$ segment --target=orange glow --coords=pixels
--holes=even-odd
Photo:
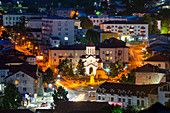
[[[75,13],[75,11],[71,11],[71,17],[72,19]]]
[[[77,17],[79,14],[77,10],[76,15]]]
[[[16,85],[20,83],[19,82],[18,80],[15,80],[15,83]]]
[[[37,45],[35,48],[36,49],[38,49]]]
[[[36,59],[39,60],[43,60],[43,56],[36,56]]]
[[[5,26],[1,26],[1,29],[5,28],[3,27]]]
[[[22,41],[23,40],[26,38],[22,37]]]
[[[20,35],[20,33],[17,34]]]

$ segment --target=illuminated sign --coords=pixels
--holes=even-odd
[[[122,106],[124,104],[120,103],[110,102],[108,102],[108,104],[113,105],[117,105]]]

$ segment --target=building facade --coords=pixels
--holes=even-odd
[[[108,102],[113,105],[120,105],[122,107],[127,107],[129,105],[141,106],[142,108],[146,108],[159,101],[158,96],[159,98],[158,91],[158,87],[159,87],[163,86],[161,84],[153,85],[140,85],[126,84],[110,83],[106,82],[102,84],[101,84],[97,90],[96,93],[96,101],[101,102]]]
[[[127,21],[127,19],[119,17],[120,16],[114,17],[110,17],[107,15],[88,15],[88,18],[92,21],[94,26],[100,26],[100,24],[104,23],[102,22],[113,21]]]
[[[128,52],[129,48],[126,45],[126,43],[120,40],[114,38],[110,38],[112,39],[107,40],[102,43],[101,42],[98,46],[94,46],[93,51],[94,52],[96,56],[94,56],[93,58],[93,54],[91,55],[92,57],[89,57],[89,59],[92,59],[87,62],[89,62],[92,60],[92,65],[94,61],[95,62],[96,62],[95,60],[97,57],[99,61],[99,58],[101,58],[103,62],[105,68],[108,63],[111,62],[116,62],[119,58],[124,64],[128,63],[129,58],[128,56]],[[87,49],[88,45],[61,45],[61,46],[49,49],[49,65],[52,66],[56,67],[57,66],[61,63],[63,59],[68,58],[73,65],[75,68],[81,58],[88,58],[88,57],[84,56],[89,54]],[[95,63],[94,63],[95,65],[96,69],[97,64]]]
[[[26,21],[30,18],[33,17],[46,17],[48,16],[40,13],[6,13],[8,14],[4,14],[3,17],[3,26],[13,26],[21,22]]]
[[[52,37],[59,37],[60,39],[61,44],[66,45],[70,45],[74,44],[74,19],[70,19],[61,17],[46,17],[48,18],[43,18],[42,21],[42,37],[44,41],[45,39],[46,43],[49,43],[49,38]]]
[[[100,25],[100,29],[104,29],[104,31],[116,33],[118,33],[119,39],[120,39],[127,42],[128,41],[148,41],[148,24],[147,24],[143,22],[137,21],[128,20],[126,21],[110,21],[104,22],[101,24]]]
[[[141,85],[146,84],[157,84],[161,83],[166,82],[166,76],[165,76],[168,72],[168,70],[157,68],[159,67],[149,64],[147,64],[143,66],[136,69],[135,76],[136,77],[135,84]]]

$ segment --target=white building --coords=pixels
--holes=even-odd
[[[57,37],[50,37],[50,43],[52,47],[58,47],[60,44],[60,39]]]
[[[92,21],[94,26],[100,26],[100,24],[104,23],[102,22],[113,21],[126,21],[128,20],[119,16],[109,17],[111,16],[105,15],[88,15],[88,18]]]
[[[166,75],[168,72],[168,70],[163,69],[159,68],[156,66],[149,64],[147,64],[143,66],[136,69],[135,78],[136,76],[135,84],[141,85],[146,84],[154,84],[165,83],[166,81]]]
[[[74,19],[59,17],[46,17],[48,18],[43,18],[42,21],[43,21],[42,26],[42,37],[45,41],[46,40],[47,43],[49,43],[49,38],[52,37],[59,37],[60,39],[61,44],[66,45],[70,45],[74,44]]]
[[[11,82],[16,85],[16,86],[21,94],[30,93],[32,94],[37,93],[37,86],[38,74],[38,70],[37,65],[21,64],[23,65],[15,66],[17,65],[9,66],[10,69],[8,73],[9,73],[7,77],[5,77],[6,82]]]
[[[101,24],[100,25],[100,29],[104,29],[104,31],[112,32],[117,33],[118,33],[119,38],[124,41],[148,41],[148,24],[147,24],[143,22],[137,21],[128,20],[126,21],[108,21]]]
[[[8,14],[4,14],[3,17],[3,26],[12,26],[17,24],[23,21],[25,21],[32,17],[46,17],[48,16],[41,13],[6,13]]]
[[[159,98],[158,98],[160,103],[163,104],[165,104],[166,101],[167,103],[170,98],[170,84],[166,84],[158,88],[158,92]]]
[[[49,49],[49,65],[53,67],[53,66],[55,67],[59,65],[62,61],[63,59],[68,58],[73,65],[74,66],[76,66],[81,58],[87,61],[88,60],[83,58],[89,58],[87,64],[87,65],[90,64],[94,65],[95,67],[97,66],[96,62],[101,58],[104,64],[104,68],[109,62],[116,62],[119,58],[124,64],[128,63],[129,59],[128,51],[129,49],[126,45],[126,43],[120,40],[119,40],[112,38],[108,40],[107,40],[102,43],[98,44],[98,46],[94,46],[93,49],[93,53],[95,53],[95,55],[92,54],[91,57],[86,56],[84,55],[88,55],[88,50],[87,52],[88,45],[61,45],[58,47],[56,47]],[[96,70],[96,68],[92,69],[95,70]],[[96,58],[97,60],[97,61],[95,60]],[[90,61],[91,63],[89,63]],[[87,70],[89,70],[88,68]],[[91,61],[92,59],[92,62]],[[95,71],[94,72],[95,74]]]
[[[96,101],[103,102],[109,102],[111,104],[115,105],[119,105],[123,107],[127,107],[127,105],[135,105],[143,107],[141,108],[146,108],[151,106],[153,104],[157,102],[159,102],[159,96],[160,96],[158,92],[158,87],[164,86],[167,83],[163,84],[145,85],[140,85],[128,84],[114,83],[110,83],[106,82],[102,84],[101,84],[97,90],[96,93]],[[169,90],[168,93],[170,92]]]

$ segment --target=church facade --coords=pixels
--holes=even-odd
[[[89,75],[93,72],[94,75],[96,75],[96,70],[103,70],[109,62],[116,62],[119,58],[124,64],[128,63],[128,58],[129,60],[128,53],[128,49],[129,49],[126,45],[126,43],[120,40],[113,38],[111,39],[105,40],[104,42],[99,44],[96,46],[91,42],[90,42],[86,45],[61,45],[58,47],[56,47],[49,49],[49,64],[50,66],[55,67],[59,65],[61,63],[63,59],[68,58],[75,68],[81,58],[84,63],[85,68],[85,72],[88,76]]]

